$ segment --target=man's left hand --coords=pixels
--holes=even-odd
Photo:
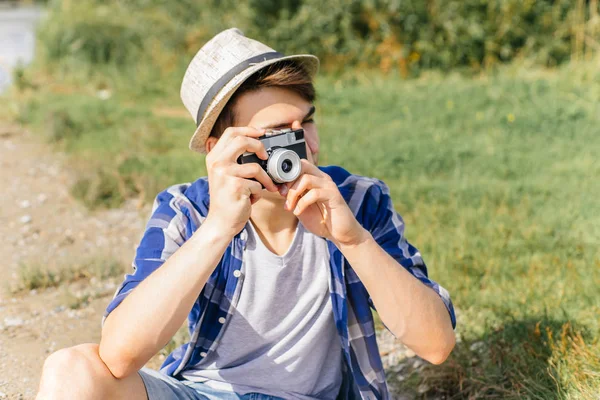
[[[321,171],[309,161],[302,159],[302,174],[297,180],[280,186],[280,194],[286,197],[285,209],[293,212],[310,232],[333,241],[337,245],[355,245],[364,241],[368,233],[358,222],[330,176]]]

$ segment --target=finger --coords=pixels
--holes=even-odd
[[[305,159],[301,159],[301,173],[300,177],[307,175],[315,176],[320,177],[328,177],[328,175],[324,173],[309,161]],[[281,188],[280,193],[285,196],[291,188],[300,178],[295,181],[289,182],[284,184],[288,187],[286,188]]]
[[[246,152],[255,153],[260,158],[265,160],[269,158],[262,142],[257,139],[239,135],[232,139],[227,146],[222,150],[222,158],[235,162],[239,156]]]
[[[312,189],[299,200],[295,208],[293,209],[293,213],[298,216],[304,212],[307,208],[313,204],[324,201],[326,200],[325,193],[324,189]]]
[[[264,129],[257,129],[253,127],[247,126],[241,127],[230,127],[226,129],[221,136],[219,140],[224,139],[223,141],[225,143],[238,136],[259,137],[265,134],[266,130]]]
[[[229,173],[233,176],[235,176],[246,179],[255,179],[263,185],[268,191],[272,192],[276,192],[278,189],[276,185],[260,165],[256,163],[250,163],[246,164],[232,164],[229,168]]]
[[[301,174],[308,174],[316,176],[329,176],[323,172],[316,166],[306,159],[301,159]]]
[[[276,185],[281,196],[285,197],[287,194],[289,190],[287,184],[284,183]]]
[[[215,149],[222,150],[227,147],[230,141],[236,137],[241,136],[251,137],[256,138],[264,135],[266,131],[265,129],[258,129],[251,127],[228,127],[223,133],[215,145]]]
[[[237,200],[246,198],[247,200],[251,194],[261,192],[263,188],[259,182],[247,179],[237,177],[229,175],[227,175],[223,188],[225,193],[232,198]]]
[[[301,177],[305,175],[321,176],[322,172],[308,161],[305,159],[301,159],[301,169],[300,178],[296,179],[295,181],[284,183],[286,187],[283,191],[283,195],[287,194],[288,192],[297,181],[301,179]],[[317,170],[312,169],[311,166]],[[282,192],[280,189],[280,193]]]
[[[296,203],[304,193],[314,188],[322,188],[323,186],[322,178],[311,175],[305,174],[295,181],[289,189],[288,192],[286,202],[286,206],[288,210],[292,210],[296,207]]]
[[[240,183],[238,183],[241,187],[240,194],[242,198],[250,199],[251,197],[256,195],[261,196],[262,188],[261,184],[259,182],[253,181],[247,179],[239,178],[235,179],[239,179]]]

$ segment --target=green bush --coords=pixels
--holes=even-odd
[[[54,10],[42,29],[42,34],[39,36],[49,61],[55,61],[69,58],[91,64],[115,63],[120,66],[134,61],[143,45],[143,33],[122,8],[115,9],[104,5],[97,5],[90,7],[89,3],[81,2],[67,8],[59,8]]]
[[[304,0],[293,7],[281,8],[271,18],[267,29],[260,25],[252,25],[257,35],[268,37],[269,41],[290,52],[309,50],[323,57],[333,56],[334,60],[340,56],[346,61],[380,66],[384,71],[395,65],[401,69],[420,68],[450,68],[464,66],[477,68],[511,60],[520,55],[531,57],[541,64],[550,65],[561,63],[569,58],[574,27],[586,18],[571,0],[524,1],[520,0],[437,0],[425,2],[418,0],[336,0],[325,2],[317,0]],[[272,1],[254,0],[251,9],[254,16],[273,14]]]
[[[553,66],[597,47],[600,30],[596,28],[599,11],[582,2],[567,0],[434,0],[426,2],[415,0],[290,0],[283,1],[263,0],[198,2],[190,0],[171,2],[163,0],[120,0],[73,2],[64,0],[49,3],[50,15],[40,32],[40,40],[50,62],[74,61],[92,64],[149,64],[162,70],[177,69],[179,74],[191,56],[214,34],[228,27],[237,26],[250,36],[255,37],[286,53],[309,52],[317,55],[323,60],[325,69],[337,70],[350,66],[377,67],[385,71],[397,69],[406,74],[425,68],[449,69],[459,67],[486,68],[521,57],[527,57],[542,65]]]

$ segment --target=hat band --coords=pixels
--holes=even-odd
[[[232,68],[212,85],[204,97],[198,109],[197,116],[197,126],[199,125],[205,112],[214,96],[230,81],[238,74],[249,67],[252,64],[278,58],[285,57],[282,53],[274,51],[275,52],[269,52],[257,55],[241,62]]]

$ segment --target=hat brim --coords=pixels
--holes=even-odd
[[[205,144],[219,115],[229,100],[246,79],[259,70],[271,64],[285,60],[293,60],[298,62],[305,67],[311,78],[315,77],[319,68],[319,60],[316,56],[307,54],[299,55],[286,56],[261,62],[243,71],[226,84],[217,94],[207,109],[200,123],[194,133],[189,143],[189,148],[194,151],[204,154],[206,154]]]

